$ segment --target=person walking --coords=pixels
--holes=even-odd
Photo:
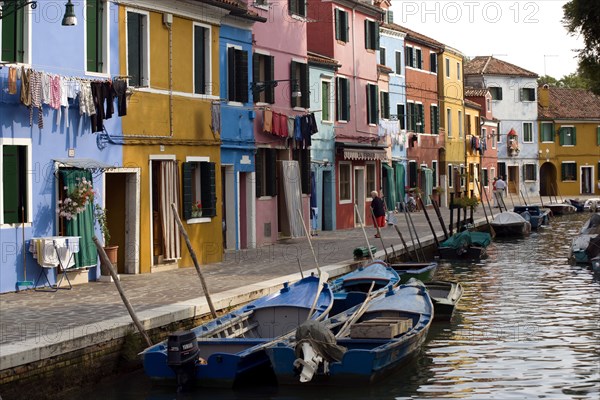
[[[498,202],[497,207],[499,207],[504,204],[504,197],[506,188],[506,184],[501,175],[495,183],[496,192],[495,194],[497,201]]]
[[[373,208],[373,213],[375,217],[375,221],[376,226],[380,227],[380,228],[385,226],[385,206],[383,200],[379,196],[378,192],[374,190],[371,193],[372,198],[371,205],[372,210]],[[374,237],[378,238],[380,237],[377,232]]]

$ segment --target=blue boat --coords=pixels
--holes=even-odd
[[[384,262],[379,259],[365,266],[361,266],[356,270],[340,277],[329,282],[329,286],[334,294],[334,303],[329,315],[335,315],[356,305],[363,303],[372,284],[373,284],[372,293],[383,290],[386,290],[396,285],[400,282],[400,276],[396,271]]]
[[[305,384],[324,385],[361,384],[373,382],[400,366],[416,353],[425,340],[433,319],[434,311],[432,301],[425,286],[419,281],[413,280],[408,283],[394,288],[366,303],[357,306],[320,323],[308,322],[299,327],[294,338],[273,345],[266,349],[279,384]],[[344,324],[348,321],[353,322],[349,330]],[[340,331],[347,332],[335,337]],[[360,315],[361,308],[366,311]]]
[[[577,263],[590,264],[592,259],[600,255],[600,213],[595,213],[585,222],[580,230],[579,235],[575,237],[572,241],[570,249],[569,259],[571,263]]]
[[[529,214],[529,221],[531,225],[532,230],[536,230],[540,227],[544,225],[549,225],[549,219],[550,211],[549,209],[534,205],[529,205],[525,206],[514,206],[513,212],[523,215],[522,214],[526,212]]]
[[[154,380],[177,383],[178,388],[189,386],[230,387],[257,371],[270,371],[269,360],[261,346],[272,341],[276,338],[294,331],[297,327],[308,319],[310,311],[314,309],[311,319],[319,319],[326,318],[333,304],[333,293],[328,285],[315,276],[309,276],[290,285],[285,283],[283,288],[277,292],[258,299],[237,310],[201,325],[189,331],[175,332],[166,340],[148,348],[141,353],[145,374]]]

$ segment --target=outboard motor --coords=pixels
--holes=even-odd
[[[178,392],[186,388],[193,380],[195,376],[195,370],[199,355],[199,350],[196,335],[190,331],[179,331],[169,335],[167,343],[167,365],[174,370],[177,378]]]

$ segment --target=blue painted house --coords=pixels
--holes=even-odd
[[[315,118],[318,128],[318,132],[312,136],[311,153],[311,175],[315,190],[311,194],[311,208],[316,206],[317,210],[316,217],[316,230],[336,230],[336,201],[335,145],[335,133],[334,129],[335,113],[335,79],[337,70],[340,66],[336,61],[330,58],[316,53],[308,52],[308,59],[310,90],[310,109],[314,110]]]
[[[254,79],[247,79],[248,84],[244,101],[219,101],[220,107],[221,168],[224,229],[223,238],[223,248],[228,249],[241,249],[256,247],[256,194],[254,189],[255,155],[254,121],[256,113],[253,106],[251,83]],[[230,15],[224,18],[220,30],[220,99],[230,99],[229,93],[235,82],[235,78],[245,74],[248,78],[253,76],[253,65],[258,62],[258,57],[253,57],[252,28],[255,22],[262,23],[267,20],[253,13],[246,13],[243,19]],[[235,68],[244,68],[243,73]]]
[[[106,88],[105,83],[119,70],[117,20],[111,17],[116,6],[111,2],[104,0],[89,0],[74,8],[79,23],[73,26],[63,26],[63,14],[64,9],[53,2],[38,2],[35,10],[28,6],[16,9],[14,3],[3,2],[1,19],[2,39],[0,47],[0,169],[2,176],[0,187],[0,239],[2,250],[2,261],[0,271],[0,293],[32,288],[17,282],[35,281],[42,271],[47,271],[49,283],[54,283],[58,272],[56,268],[42,269],[29,250],[31,238],[57,236],[81,236],[79,251],[75,257],[75,264],[69,276],[75,282],[86,282],[97,279],[100,274],[95,247],[90,238],[95,234],[101,238],[99,229],[95,226],[93,214],[93,201],[89,201],[77,218],[68,220],[59,216],[59,200],[64,200],[83,177],[91,180],[96,193],[95,202],[102,205],[106,197],[105,172],[107,168],[121,166],[121,148],[98,141],[98,133],[105,127],[113,131],[121,131],[116,98],[113,102],[115,111],[111,119],[97,119],[92,129],[92,119],[80,105],[81,91],[94,87],[94,91]],[[24,79],[29,82],[31,89],[22,86]],[[94,109],[93,103],[88,110]]]
[[[380,27],[380,48],[378,52],[379,65],[389,68],[388,92],[381,99],[382,117],[387,117],[380,120],[381,127],[386,134],[391,150],[391,168],[384,167],[384,185],[388,179],[388,187],[393,188],[395,192],[386,194],[386,200],[390,209],[393,202],[404,201],[406,183],[407,155],[406,104],[406,87],[405,70],[404,41],[406,34],[400,30],[393,22],[393,15],[391,11],[386,11],[385,20]]]

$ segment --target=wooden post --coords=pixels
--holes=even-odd
[[[374,261],[374,256],[371,250],[371,248],[366,232],[361,216],[360,216],[357,204],[355,202],[354,206],[356,215],[358,219],[362,229],[367,245],[367,249],[368,249],[371,260],[372,261]]]
[[[454,193],[450,193],[450,202],[449,206],[450,212],[449,231],[449,235],[452,236],[453,234],[453,222],[454,212],[455,206],[453,205],[454,199]]]
[[[405,218],[407,226],[411,240],[413,248],[417,257],[417,261],[419,262],[421,261],[419,255],[411,227],[409,220],[409,216],[408,218],[409,213],[405,203],[403,203],[403,206]]]
[[[542,192],[538,192],[540,198],[541,206],[544,207],[543,199],[541,193]]]
[[[100,258],[101,262],[108,268],[111,275],[114,281],[116,287],[126,308],[132,319],[136,327],[142,336],[145,340],[148,347],[153,345],[143,326],[137,316],[131,304],[126,296],[120,283],[120,281],[114,268],[108,257],[105,252],[103,246],[95,235],[91,238],[97,248]]]
[[[171,202],[171,207],[174,214],[175,220],[179,228],[181,234],[184,238],[194,264],[195,268],[200,279],[203,290],[213,318],[217,318],[217,314],[214,306],[212,302],[208,288],[204,278],[199,264],[194,250],[188,235],[181,221],[175,204]]]
[[[420,205],[424,212],[425,217],[432,232],[433,236],[435,242],[437,247],[439,248],[439,242],[437,238],[437,235],[433,227],[429,216],[424,203],[421,197],[417,195],[417,200],[419,201]]]
[[[307,228],[306,227],[304,218],[300,209],[296,209],[300,217],[305,234],[309,243],[309,245],[313,255],[317,271],[318,271],[319,275],[320,276],[322,272],[321,271],[317,258],[316,254],[312,245],[312,242],[310,238],[310,235]]]
[[[402,234],[397,225],[394,225],[394,227],[398,234],[400,238],[406,253],[409,259],[410,260],[415,261],[418,259],[413,257],[404,239]]]
[[[408,218],[412,227],[412,229],[413,231],[419,247],[419,249],[423,258],[423,262],[424,261],[426,260],[420,240],[417,233],[416,228],[413,221],[412,217],[410,213],[407,213]]]
[[[445,224],[438,205],[434,200],[430,194],[430,200],[431,198],[433,204],[434,210],[436,214],[441,225],[442,229],[444,233],[445,239],[448,239],[449,237]]]
[[[377,232],[378,235],[380,239],[384,252],[386,256],[386,262],[390,263],[389,262],[389,256],[382,237],[381,234],[380,228],[378,225],[374,212],[372,208],[370,208],[371,213],[374,225],[375,225]]]
[[[525,195],[524,197],[523,193],[521,189],[520,192],[522,198],[525,205],[526,206],[528,206],[527,201],[525,199]]]
[[[493,228],[490,223],[485,206],[485,205],[483,198],[484,194],[486,198],[487,201],[487,193],[483,191],[483,187],[482,182],[480,182],[476,179],[475,181],[478,186],[480,189],[482,206],[484,213],[487,225],[488,225],[492,237],[495,237],[495,232]],[[489,206],[489,199],[487,202]]]

